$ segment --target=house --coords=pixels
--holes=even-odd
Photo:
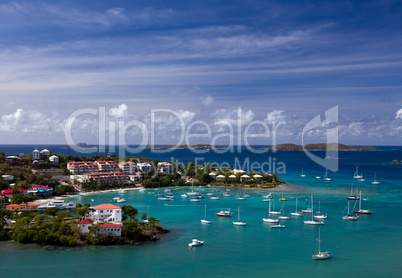
[[[50,151],[47,149],[42,149],[44,150],[40,151],[40,157],[43,158],[48,158],[50,155]]]
[[[33,160],[39,160],[40,158],[40,154],[39,150],[35,149],[32,154],[33,154]]]
[[[19,205],[17,204],[13,204],[7,205],[6,209],[10,211],[37,211],[39,206],[39,205],[34,203],[28,204],[27,204],[23,202]]]
[[[2,175],[2,178],[7,181],[12,181],[14,178],[14,176],[12,175]]]
[[[129,177],[130,181],[135,182],[141,181],[143,178],[143,173],[139,172],[138,172],[136,173],[134,174],[136,175],[129,175]]]
[[[95,226],[95,230],[96,234],[101,234],[115,236],[121,236],[122,229],[122,225],[120,224],[100,224]]]
[[[81,233],[88,233],[89,231],[89,227],[92,227],[94,221],[93,221],[89,219],[85,219],[81,221],[80,222],[78,226],[79,228]]]
[[[122,219],[122,212],[121,207],[113,204],[103,204],[93,207],[94,211],[90,212],[86,218],[92,220],[92,221],[105,222],[114,222],[121,223]]]
[[[137,169],[144,173],[147,173],[151,171],[152,169],[152,168],[151,164],[147,163],[137,163]]]
[[[59,162],[59,158],[55,155],[53,155],[49,157],[49,161],[53,163],[58,164]]]
[[[159,162],[157,165],[157,171],[160,173],[172,173],[173,171],[173,165],[171,163],[167,162]]]

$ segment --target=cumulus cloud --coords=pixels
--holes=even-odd
[[[115,119],[122,118],[126,118],[128,115],[128,108],[126,104],[122,104],[118,106],[110,109],[107,114],[113,118],[117,118]]]
[[[214,98],[213,97],[209,95],[204,95],[206,96],[202,96],[200,99],[202,104],[206,106],[207,106],[211,105],[214,101]]]
[[[285,119],[284,111],[282,110],[274,110],[274,111],[267,113],[267,115],[264,121],[270,124],[275,124]]]
[[[402,119],[402,108],[400,109],[396,112],[396,119]]]
[[[241,125],[244,126],[250,123],[254,119],[255,115],[255,114],[252,110],[244,111],[242,108],[238,107],[240,108],[227,109],[223,109],[225,108],[217,109],[213,114],[212,112],[212,116],[215,120],[215,123],[221,122],[225,122],[228,123],[234,127],[237,127],[239,119],[240,121],[241,119]]]

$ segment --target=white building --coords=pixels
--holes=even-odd
[[[40,152],[40,156],[43,158],[46,158],[50,156],[50,151],[48,149],[44,149]]]
[[[173,165],[171,163],[167,162],[159,162],[157,165],[157,169],[159,173],[172,173],[173,171]]]
[[[55,155],[53,155],[49,157],[50,162],[57,164],[59,163],[59,158]]]
[[[90,212],[86,218],[94,221],[103,222],[112,222],[121,223],[122,219],[122,212],[121,207],[113,204],[103,204],[93,207],[94,211]]]
[[[114,236],[121,236],[122,229],[122,225],[120,224],[100,224],[95,226],[96,231],[96,234],[102,234]]]
[[[151,164],[147,163],[137,163],[137,169],[141,171],[142,172],[147,173],[151,171],[152,169],[152,168]]]
[[[12,175],[2,175],[2,178],[7,181],[12,181],[14,178],[14,176]]]
[[[136,173],[137,171],[137,164],[130,161],[128,162],[120,162],[118,165],[120,169],[123,174],[128,175],[132,175]]]
[[[143,178],[143,174],[141,172],[137,172],[137,173],[134,174],[136,175],[129,175],[129,177],[130,181],[134,182],[141,181]]]
[[[78,226],[79,226],[80,232],[83,233],[88,233],[89,231],[89,227],[91,227],[92,226],[94,221],[93,221],[89,219],[85,219],[81,221]]]
[[[35,149],[33,152],[33,160],[39,160],[40,158],[40,154],[39,150]]]

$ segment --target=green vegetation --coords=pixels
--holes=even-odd
[[[4,209],[0,209],[0,241],[8,240],[12,239],[22,244],[37,243],[43,245],[70,246],[95,245],[122,244],[131,244],[142,241],[158,240],[157,235],[168,231],[162,229],[159,221],[152,217],[149,218],[150,224],[145,224],[140,222],[135,218],[139,211],[131,206],[124,206],[122,209],[127,217],[131,219],[122,221],[122,237],[115,237],[110,235],[98,234],[94,234],[94,228],[90,229],[90,233],[80,233],[78,225],[83,216],[89,212],[89,204],[82,205],[78,204],[76,209],[69,211],[62,211],[57,208],[49,208],[44,211],[32,212],[24,212],[18,213],[9,211]],[[16,224],[6,224],[13,220]]]

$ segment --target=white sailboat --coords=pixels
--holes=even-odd
[[[290,220],[291,218],[290,216],[286,216],[284,213],[284,203],[282,206],[281,212],[282,210],[282,214],[279,216],[278,215],[278,219],[285,220]]]
[[[305,177],[306,176],[303,172],[303,168],[302,167],[302,172],[301,177]]]
[[[269,206],[268,211],[268,218],[265,218],[265,214],[262,220],[265,222],[272,223],[277,223],[280,221],[277,218],[271,217],[271,213],[270,206],[271,208],[271,203],[270,201],[268,208]]]
[[[315,219],[327,219],[327,215],[325,214],[321,214],[320,209],[320,200],[319,203],[319,208],[315,215],[314,216]]]
[[[362,175],[358,173],[358,166],[356,166],[356,169],[354,174],[354,178],[357,179],[361,179],[364,177]]]
[[[350,196],[347,197],[348,200],[359,200],[359,196],[353,194],[353,184],[352,182],[351,187]],[[356,192],[357,194],[357,191]]]
[[[344,220],[348,220],[353,221],[358,220],[358,216],[354,215],[351,215],[349,211],[350,206],[349,204],[349,200],[348,202],[348,206],[347,204],[348,209],[347,211],[347,215],[342,216],[342,217]]]
[[[277,215],[282,214],[282,210],[278,211],[275,211],[274,206],[274,205],[275,204],[273,200],[271,203],[270,201],[270,205],[272,203],[273,208],[274,209],[270,210],[270,214]]]
[[[304,224],[311,225],[324,225],[324,222],[319,220],[315,220],[314,218],[313,201],[313,195],[311,195],[311,220],[304,220]]]
[[[320,260],[329,259],[331,257],[331,253],[327,251],[323,252],[321,252],[321,245],[320,247],[321,242],[320,237],[320,230],[319,228],[318,235],[318,240],[317,238],[318,246],[318,252],[317,254],[313,254],[312,257],[315,260]]]
[[[299,217],[304,216],[303,212],[299,212],[297,211],[297,207],[298,197],[296,197],[296,203],[295,212],[291,212],[291,215],[294,216]]]
[[[370,182],[374,185],[377,185],[381,183],[378,181],[376,181],[376,173],[374,173],[374,178],[373,182]]]
[[[372,214],[373,212],[374,211],[366,210],[361,209],[361,202],[362,200],[361,195],[361,190],[360,192],[359,206],[359,210],[353,210],[354,213],[363,214]]]
[[[324,180],[327,181],[332,181],[332,179],[328,177],[327,173],[328,169],[327,168],[324,176]]]
[[[241,221],[240,218],[240,210],[238,206],[238,219],[237,221],[233,221],[233,223],[234,225],[243,226],[247,225],[246,221]]]
[[[211,220],[206,218],[206,203],[205,206],[204,219],[201,219],[201,223],[206,224],[210,224],[212,221]]]

